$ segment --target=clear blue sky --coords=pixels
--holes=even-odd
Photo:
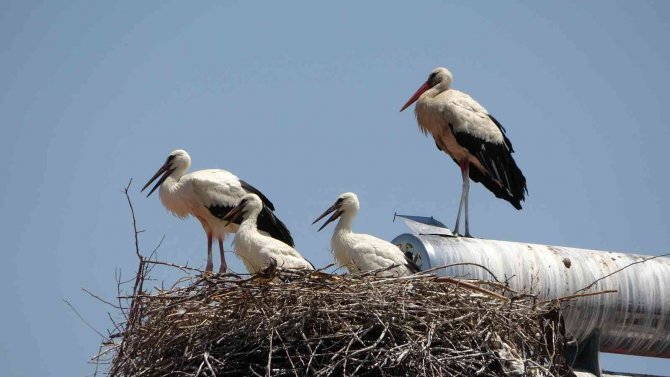
[[[224,167],[261,189],[275,202],[279,215],[293,232],[299,250],[319,267],[330,262],[329,229],[318,234],[310,223],[343,191],[356,191],[363,205],[354,228],[389,239],[407,230],[391,220],[394,212],[434,216],[453,226],[461,188],[458,168],[418,131],[412,111],[397,112],[434,66],[446,66],[454,73],[455,87],[471,94],[503,123],[517,151],[516,160],[527,176],[530,195],[520,213],[476,184],[471,186],[471,230],[481,237],[657,255],[670,250],[668,165],[670,60],[670,3],[634,1],[488,2],[430,2],[396,5],[381,1],[329,4],[269,2],[3,1],[0,9],[0,177],[1,243],[0,283],[5,288],[1,313],[0,376],[68,376],[92,374],[87,359],[95,353],[100,339],[75,316],[62,300],[67,299],[101,332],[109,327],[108,308],[81,292],[82,286],[110,300],[115,294],[114,271],[130,276],[136,267],[129,216],[121,188],[133,177],[132,192],[146,252],[165,234],[161,259],[204,266],[205,238],[197,221],[181,221],[165,212],[156,196],[146,199],[138,191],[174,148],[189,150],[195,169]],[[608,369],[661,374],[670,370],[670,360],[606,356],[602,360]],[[241,263],[229,254],[232,268],[242,271]]]

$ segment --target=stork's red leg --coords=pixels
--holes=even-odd
[[[227,267],[226,260],[225,262],[224,248],[223,241],[224,241],[223,237],[222,237],[218,239],[220,256],[220,260],[221,264],[220,266],[219,273],[222,274],[226,273]]]
[[[207,243],[208,251],[207,262],[205,272],[212,272],[213,268],[212,251],[212,233],[208,231],[207,236]]]
[[[469,181],[469,162],[467,158],[459,161],[459,166],[461,170],[462,176],[462,190],[458,213],[455,228],[454,226],[454,231],[457,235],[459,232],[459,228],[460,218],[461,212],[464,206],[465,218],[465,230],[464,237],[471,237],[469,230]]]
[[[468,168],[469,162],[465,159],[461,161],[460,160],[459,165],[461,169],[463,180],[461,197],[455,226],[454,227],[454,233],[458,234],[459,232],[460,217],[464,204],[468,202],[466,201],[468,188],[469,184]],[[466,206],[466,235],[468,234],[467,221],[467,203]]]

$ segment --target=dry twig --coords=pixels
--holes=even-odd
[[[599,282],[626,269],[630,267],[638,264],[647,262],[647,261],[662,257],[666,257],[670,256],[670,252],[665,254],[657,255],[633,262],[602,277],[597,279],[591,283],[587,286],[576,291],[575,290],[575,294],[588,290],[594,286]]]

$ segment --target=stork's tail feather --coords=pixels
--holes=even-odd
[[[480,157],[480,160],[491,174],[484,174],[477,169],[472,167],[469,170],[471,179],[476,182],[480,182],[497,197],[507,201],[518,210],[522,209],[521,201],[524,201],[527,193],[526,178],[516,164],[516,163],[510,154],[494,162]],[[497,169],[492,169],[494,164]]]
[[[503,199],[507,201],[518,210],[522,209],[521,201],[525,199],[524,195],[519,196],[515,196],[511,194],[508,190],[502,187],[494,180],[489,177],[484,175],[475,169],[470,169],[470,177],[473,181],[482,183],[483,185],[497,197]]]
[[[470,165],[469,176],[474,182],[480,182],[497,197],[508,201],[518,210],[522,209],[521,202],[525,200],[527,192],[526,179],[512,156],[513,150],[512,144],[505,135],[503,127],[493,117],[489,116],[499,129],[503,137],[503,142],[492,142],[486,141],[474,135],[462,132],[455,132],[454,135],[459,145],[467,149],[469,153],[477,159],[485,171],[480,171],[477,166]]]
[[[266,206],[264,206],[258,217],[257,224],[258,229],[267,233],[272,237],[285,243],[290,246],[295,246],[294,241],[289,230],[283,222]]]

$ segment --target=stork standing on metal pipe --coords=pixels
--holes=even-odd
[[[368,271],[387,268],[388,270],[381,272],[380,276],[400,276],[409,275],[419,271],[417,265],[412,261],[394,244],[367,234],[361,234],[353,233],[351,228],[352,222],[359,209],[360,205],[356,193],[347,192],[340,195],[334,204],[315,220],[312,224],[314,224],[329,214],[333,213],[318,230],[319,231],[332,222],[340,218],[332,237],[331,242],[332,251],[338,264],[347,267],[350,272]]]
[[[465,218],[465,236],[470,237],[468,212],[469,178],[476,182],[480,182],[497,197],[506,200],[519,210],[527,192],[526,179],[514,160],[512,144],[505,134],[505,129],[487,110],[467,94],[451,88],[452,74],[445,68],[440,67],[433,70],[426,81],[399,111],[404,110],[416,101],[415,112],[420,130],[425,134],[431,133],[438,149],[448,154],[460,167],[462,175],[462,192],[454,231],[458,234],[461,213],[464,206]]]
[[[237,222],[241,221],[234,240],[234,250],[242,260],[249,273],[256,273],[269,266],[273,263],[280,267],[292,269],[314,270],[313,265],[308,261],[294,248],[281,241],[262,234],[258,232],[258,218],[264,206],[258,195],[251,193],[242,197],[238,205],[230,211],[222,220],[230,222]]]
[[[208,169],[185,174],[191,164],[191,158],[185,150],[175,150],[169,155],[164,163],[142,189],[143,191],[160,176],[160,178],[147,195],[147,198],[160,186],[159,194],[161,201],[166,208],[176,216],[183,219],[191,215],[199,220],[207,236],[207,259],[206,272],[211,272],[213,268],[212,251],[212,242],[215,237],[218,241],[221,261],[220,272],[225,273],[226,267],[223,245],[226,233],[233,233],[237,231],[238,223],[227,223],[222,220],[230,210],[234,208],[245,194],[254,193],[258,195],[264,204],[258,218],[258,228],[272,237],[292,246],[294,242],[288,228],[273,214],[274,206],[259,190],[225,170],[217,169]]]

